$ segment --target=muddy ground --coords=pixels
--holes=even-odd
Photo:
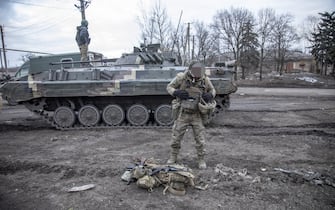
[[[135,157],[152,157],[163,163],[167,160],[169,151],[170,129],[109,129],[70,131],[58,131],[45,124],[41,118],[29,112],[22,106],[9,106],[5,104],[0,114],[0,209],[150,209],[335,209],[335,89],[239,88],[238,92],[232,95],[230,109],[216,117],[207,129],[207,157],[208,169],[199,171],[196,167],[194,143],[191,132],[187,132],[182,145],[180,162],[192,168],[195,175],[197,184],[209,184],[206,190],[188,188],[185,196],[163,195],[163,187],[156,188],[151,193],[139,188],[133,183],[128,185],[120,179],[126,167],[132,164]],[[68,188],[94,183],[94,188],[86,191],[67,193]]]

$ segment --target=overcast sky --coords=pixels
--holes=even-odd
[[[6,48],[52,53],[58,53],[77,52],[78,48],[75,41],[76,26],[80,25],[81,17],[79,10],[73,4],[80,4],[78,0],[0,0],[0,23],[4,28],[4,35]],[[115,57],[119,57],[122,53],[131,51],[134,46],[139,46],[140,42],[140,29],[137,22],[137,17],[141,15],[141,8],[144,7],[148,12],[157,0],[92,0],[86,11],[86,18],[89,23],[89,31],[91,38],[91,43],[88,50],[99,52],[110,58]],[[335,0],[161,0],[162,6],[167,9],[167,12],[173,24],[177,25],[181,11],[183,11],[182,19],[181,23],[186,23],[195,20],[199,20],[207,23],[211,23],[214,15],[220,10],[235,8],[244,8],[248,9],[255,14],[262,8],[273,8],[277,14],[284,14],[289,13],[294,16],[294,24],[299,25],[309,15],[317,16],[318,12],[335,11]],[[7,51],[7,59],[9,62],[9,66],[17,66],[22,64],[21,56],[28,53],[22,53]]]

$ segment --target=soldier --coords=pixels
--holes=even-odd
[[[167,162],[169,164],[177,163],[177,158],[180,148],[182,139],[189,125],[192,127],[193,133],[195,140],[198,159],[198,168],[203,169],[207,168],[204,158],[205,152],[204,148],[205,140],[205,135],[204,118],[199,109],[198,105],[201,100],[208,102],[213,101],[216,94],[216,92],[210,80],[205,74],[205,69],[203,64],[199,62],[193,62],[185,73],[180,73],[168,84],[167,89],[168,93],[177,98],[172,101],[173,107],[173,113],[175,113],[175,119],[172,131],[170,157]]]
[[[87,54],[88,50],[88,46],[90,42],[90,40],[88,30],[88,23],[86,20],[82,20],[81,25],[82,26],[77,26],[76,41],[79,47],[81,55],[81,61],[84,62],[88,61],[88,56]]]

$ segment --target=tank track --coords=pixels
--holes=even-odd
[[[144,125],[134,125],[130,123],[125,121],[123,122],[119,125],[109,125],[101,121],[101,122],[95,125],[90,126],[86,126],[79,123],[75,123],[70,127],[63,127],[57,124],[54,120],[52,116],[53,115],[49,115],[50,112],[44,110],[44,105],[45,105],[44,101],[41,101],[38,105],[32,104],[26,104],[26,108],[27,108],[31,111],[38,114],[50,125],[54,128],[58,130],[66,131],[71,130],[77,130],[98,129],[120,129],[118,128],[125,129],[153,129],[151,128],[160,129],[171,129],[173,124],[171,125],[160,125],[159,123],[155,122],[149,121]],[[219,113],[223,111],[225,108],[227,104],[229,108],[229,98],[227,98],[224,106],[223,102],[216,111],[210,117],[209,122]]]
[[[139,126],[133,125],[129,123],[123,123],[120,125],[112,126],[101,123],[94,126],[86,126],[79,124],[75,124],[74,126],[70,127],[62,127],[56,124],[50,116],[42,111],[40,112],[35,111],[35,113],[37,113],[49,124],[53,127],[58,130],[64,131],[79,130],[85,130],[90,129],[88,130],[99,129],[153,129],[151,128],[158,129],[171,129],[172,125],[167,126],[163,126],[156,123],[150,122],[145,125]],[[211,118],[215,118],[215,116],[219,114],[222,111],[218,111],[214,113],[213,114]]]
[[[120,128],[125,129],[153,129],[151,128],[160,129],[171,129],[172,125],[167,126],[163,126],[156,123],[150,122],[149,122],[145,125],[139,126],[133,125],[129,123],[123,123],[120,125],[110,126],[112,125],[107,125],[103,123],[98,124],[94,126],[86,126],[79,124],[74,124],[74,126],[70,127],[62,127],[56,124],[53,120],[48,114],[43,111],[33,111],[38,114],[49,124],[58,130],[66,131],[73,130],[78,130],[97,129],[116,129]]]

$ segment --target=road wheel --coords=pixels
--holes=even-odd
[[[161,104],[155,111],[155,115],[154,113],[155,120],[158,124],[164,126],[171,125],[174,121],[172,115],[172,110],[171,106],[166,104]]]
[[[147,122],[149,118],[149,112],[147,108],[143,105],[139,104],[134,104],[136,105],[132,105],[127,111],[127,119],[130,124],[138,126],[145,125]]]
[[[53,117],[54,121],[58,126],[66,128],[66,127],[70,127],[74,124],[76,117],[75,119],[75,114],[73,110],[71,108],[64,106],[59,106],[55,111]]]
[[[123,121],[125,117],[124,111],[123,110],[119,105],[113,104],[105,107],[103,111],[102,116],[104,122],[109,125],[120,125]]]
[[[81,107],[78,113],[78,119],[81,124],[85,126],[92,126],[96,125],[99,121],[100,119],[100,115],[99,111],[95,106],[91,105],[86,105],[82,107]]]

